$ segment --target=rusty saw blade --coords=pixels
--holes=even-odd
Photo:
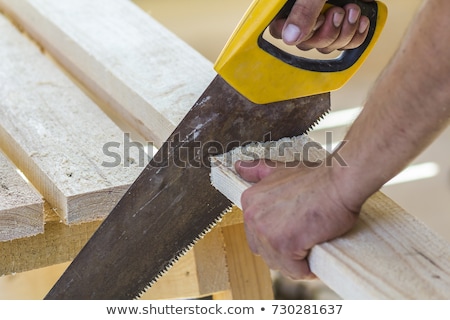
[[[200,238],[218,222],[231,203],[210,184],[209,156],[226,152],[233,148],[251,141],[259,141],[299,135],[307,131],[330,107],[329,94],[322,94],[293,100],[288,102],[259,105],[252,103],[229,86],[221,77],[217,76],[182,121],[167,141],[157,153],[47,295],[45,299],[136,299],[169,268]]]

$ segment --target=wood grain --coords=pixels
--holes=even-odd
[[[45,229],[44,233],[31,237],[23,238],[12,241],[4,242],[0,242],[0,275],[7,275],[45,267],[65,262],[70,261],[75,257],[99,225],[100,222],[87,223],[78,225],[70,226],[57,222],[49,222],[45,224]]]
[[[225,250],[227,262],[230,285],[228,292],[222,293],[222,297],[218,295],[214,298],[222,298],[240,300],[247,299],[270,300],[274,298],[272,287],[272,282],[269,268],[260,257],[253,254],[246,244],[246,238],[243,224],[226,226],[221,229],[225,239]]]

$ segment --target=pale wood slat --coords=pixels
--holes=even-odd
[[[269,269],[262,259],[262,258],[253,254],[246,244],[246,238],[243,224],[236,224],[223,227],[221,230],[225,239],[225,251],[227,262],[230,285],[230,289],[221,298],[218,294],[214,297],[218,298],[239,300],[251,298],[261,300],[270,300],[274,298],[272,287],[272,281]]]
[[[77,223],[104,218],[142,170],[137,160],[127,168],[122,163],[114,167],[107,167],[101,164],[112,160],[104,154],[103,144],[113,141],[120,143],[123,139],[123,132],[49,60],[41,53],[38,47],[20,33],[4,17],[0,16],[0,99],[0,145],[7,155],[54,208],[66,223]],[[135,160],[139,157],[137,148],[131,148],[130,153]],[[122,149],[118,148],[115,152],[120,153]],[[125,158],[122,151],[121,159]]]
[[[329,242],[315,246],[312,250],[309,259],[311,269],[321,280],[342,297],[348,299],[450,299],[450,245],[413,216],[409,214],[381,192],[377,192],[364,203],[357,226],[344,236]],[[252,184],[241,179],[234,170],[233,163],[244,156],[239,148],[230,153],[212,159],[211,179],[214,186],[240,207],[240,194]],[[303,146],[311,140],[304,136],[292,140],[292,149],[283,148],[284,158],[277,157],[276,152],[271,154],[271,160],[292,161],[295,154],[302,159]],[[266,155],[267,144],[252,147],[251,154]],[[309,148],[309,157],[323,158],[323,150]]]

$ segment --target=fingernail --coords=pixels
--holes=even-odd
[[[282,35],[284,41],[288,44],[292,44],[296,42],[299,38],[301,33],[300,29],[296,25],[290,24],[288,24],[284,29]]]
[[[235,164],[237,167],[241,167],[250,168],[255,166],[255,161],[249,160],[237,160]]]
[[[370,22],[369,23],[368,19],[361,19],[358,30],[358,32],[362,34],[365,33],[365,32],[369,26]]]
[[[344,18],[344,14],[339,12],[335,12],[337,13],[334,13],[333,18],[333,23],[336,28],[340,27],[342,23]]]
[[[350,24],[354,24],[358,21],[359,17],[359,10],[351,9],[349,11],[348,20]]]

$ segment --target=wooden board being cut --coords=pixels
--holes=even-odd
[[[323,244],[317,245],[311,250],[309,261],[311,269],[321,280],[342,297],[348,299],[450,299],[450,245],[415,218],[406,212],[381,192],[376,192],[363,206],[357,226],[344,236]],[[249,159],[248,155],[285,162],[302,159],[305,155],[303,151],[308,150],[308,160],[324,158],[325,152],[319,148],[304,147],[314,142],[305,136],[290,139],[284,139],[276,143],[250,145],[245,149],[236,149],[229,153],[212,159],[211,180],[213,185],[233,202],[240,207],[240,196],[251,184],[240,178],[234,170],[233,163],[239,159]],[[277,155],[277,150],[283,150],[283,158]]]
[[[29,237],[44,232],[44,216],[43,201],[41,197],[18,173],[15,168],[4,155],[0,151],[0,241],[7,241],[15,239]]]
[[[8,156],[45,198],[56,210],[63,221],[70,224],[96,220],[105,217],[142,170],[138,163],[139,151],[135,148],[129,148],[129,155],[125,158],[123,148],[110,149],[123,161],[114,166],[105,163],[111,163],[111,157],[107,157],[104,145],[112,142],[123,145],[124,134],[109,118],[48,59],[42,54],[38,47],[17,30],[8,20],[0,16],[0,80],[0,146]],[[129,158],[133,158],[128,167],[124,165]]]
[[[10,15],[35,39],[40,43],[81,82],[110,107],[117,118],[124,119],[148,141],[159,147],[166,139],[212,80],[215,75],[210,62],[128,0],[115,0],[112,6],[110,0],[83,0],[71,1],[49,0],[0,0],[0,8]]]

